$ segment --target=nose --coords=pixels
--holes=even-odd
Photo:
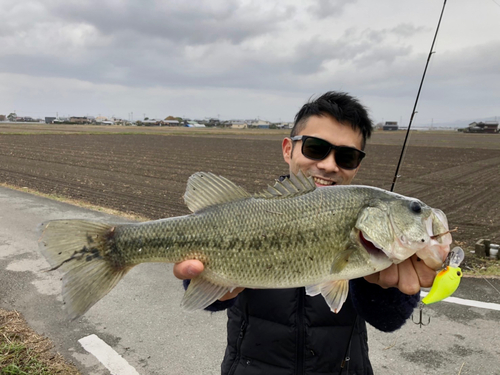
[[[325,159],[321,160],[317,163],[317,167],[327,172],[338,172],[339,168],[335,161],[334,153],[333,149],[327,156]]]

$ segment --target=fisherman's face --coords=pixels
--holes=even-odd
[[[290,173],[297,174],[300,170],[307,176],[312,176],[315,182],[318,187],[336,185],[347,185],[351,183],[360,166],[353,170],[343,169],[336,164],[333,149],[324,160],[313,160],[304,156],[301,151],[302,141],[293,141],[289,138],[285,138],[282,144],[282,148],[284,159],[289,165]],[[308,120],[304,129],[297,134],[317,137],[330,142],[332,145],[353,147],[361,150],[362,142],[362,135],[359,130],[355,130],[349,125],[342,124],[330,116],[311,116]]]

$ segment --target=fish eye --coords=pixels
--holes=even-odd
[[[459,276],[461,276],[461,272],[459,271],[457,271],[457,276],[461,277]]]
[[[412,201],[410,204],[410,208],[413,212],[418,213],[420,213],[422,208],[421,209],[421,205],[416,201]]]

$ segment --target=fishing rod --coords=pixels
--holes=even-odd
[[[418,91],[406,133],[402,148],[391,187],[390,191],[393,192],[395,187],[396,182],[399,177],[399,171],[403,158],[406,146],[414,116],[417,112],[416,109],[421,91],[426,74],[431,57],[434,52],[434,46],[438,33],[441,22],[445,8],[447,0],[444,0],[442,9],[436,30],[434,37],[427,60]]]

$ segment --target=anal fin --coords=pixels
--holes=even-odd
[[[185,310],[192,311],[198,309],[203,309],[222,297],[231,289],[226,286],[217,285],[210,282],[201,276],[192,279],[186,291],[182,300],[181,305]]]
[[[338,313],[341,309],[347,297],[349,289],[349,280],[334,280],[323,283],[315,285],[311,285],[306,287],[306,294],[310,296],[315,296],[321,294],[330,308],[334,313]]]

